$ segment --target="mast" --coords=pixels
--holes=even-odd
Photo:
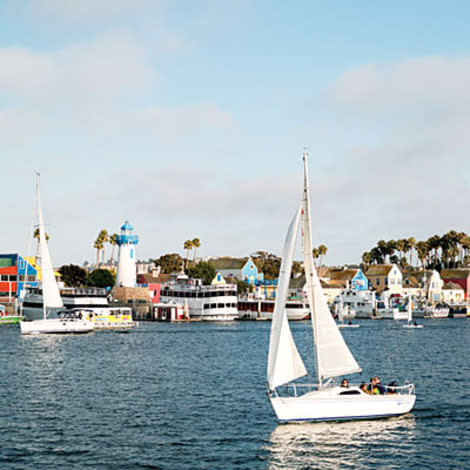
[[[40,199],[40,173],[35,170],[36,176],[36,195],[38,215],[39,240],[40,246],[42,246],[43,242],[47,243],[45,236],[45,231],[44,226],[41,206]],[[42,287],[43,295],[43,319],[47,319],[46,303],[44,297],[44,290]],[[41,272],[43,267],[42,255],[41,258]],[[42,282],[44,282],[44,272],[42,272]]]
[[[305,150],[303,154],[304,170],[304,182],[302,206],[302,217],[303,221],[302,226],[302,239],[304,262],[304,267],[306,276],[307,288],[307,292],[310,304],[314,346],[317,381],[318,386],[321,386],[322,380],[320,373],[320,357],[318,345],[318,324],[316,312],[318,300],[314,294],[313,283],[314,282],[313,265],[312,241],[311,236],[309,196],[308,160],[308,154]]]

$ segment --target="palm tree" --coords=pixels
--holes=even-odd
[[[422,265],[423,271],[425,268],[425,261],[428,256],[430,251],[430,247],[428,243],[428,242],[423,241],[420,241],[416,242],[416,249],[417,253]]]
[[[113,233],[112,235],[108,237],[108,242],[111,246],[112,247],[111,260],[113,263],[114,259],[114,250],[116,245],[117,247],[117,241],[119,236],[117,233]]]
[[[199,238],[195,238],[192,240],[192,244],[194,248],[194,256],[193,260],[195,266],[196,263],[196,249],[200,247],[201,245],[200,239]]]
[[[189,259],[189,252],[193,247],[193,242],[190,240],[186,240],[184,243],[184,249],[187,250],[186,265],[185,267],[187,268],[188,267]]]
[[[39,228],[36,228],[33,234],[33,238],[37,240],[36,251],[36,258],[38,258],[39,250],[40,235],[40,231]],[[45,235],[46,242],[48,242],[50,238],[48,234],[46,232]]]
[[[97,251],[96,265],[98,268],[99,264],[99,258],[100,252],[103,247],[103,245],[102,241],[99,236],[98,236],[95,241],[93,246]]]
[[[103,229],[100,232],[99,237],[101,238],[102,246],[102,263],[104,266],[105,250],[105,245],[108,241],[109,240],[109,236],[107,230]]]
[[[409,249],[410,254],[409,261],[410,266],[412,266],[412,259],[413,249],[414,249],[416,245],[416,241],[415,238],[411,237],[407,239],[407,245]]]
[[[362,255],[362,260],[365,265],[368,265],[372,263],[372,258],[371,253],[366,251]]]
[[[323,256],[325,256],[328,250],[328,249],[324,244],[320,244],[318,248],[318,252],[320,257],[320,260],[319,265],[321,266],[322,264]]]
[[[320,255],[319,253],[319,249],[317,248],[313,248],[312,252],[313,256],[314,265],[316,266],[316,260],[319,256]]]
[[[395,242],[395,246],[397,250],[398,250],[400,254],[399,259],[401,259],[403,258],[406,247],[406,239],[400,239]]]

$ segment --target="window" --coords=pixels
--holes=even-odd
[[[380,280],[378,277],[376,280],[376,285],[379,286],[380,284]]]

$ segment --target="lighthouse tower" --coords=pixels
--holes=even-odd
[[[138,236],[132,234],[133,228],[127,220],[122,226],[120,235],[117,238],[117,243],[119,247],[118,258],[118,264],[116,280],[116,286],[131,287],[136,287],[136,267],[135,246],[138,242]]]

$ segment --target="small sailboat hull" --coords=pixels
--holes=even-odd
[[[59,318],[55,319],[49,319],[29,321],[24,321],[20,322],[21,334],[26,335],[53,334],[83,334],[92,332],[94,329],[92,322],[78,319],[62,319]]]
[[[369,395],[359,391],[354,395],[340,395],[346,390],[337,387],[332,389],[310,392],[300,396],[292,397],[270,396],[271,403],[279,423],[313,422],[332,421],[343,421],[384,418],[402,415],[411,411],[417,397],[413,394]]]

